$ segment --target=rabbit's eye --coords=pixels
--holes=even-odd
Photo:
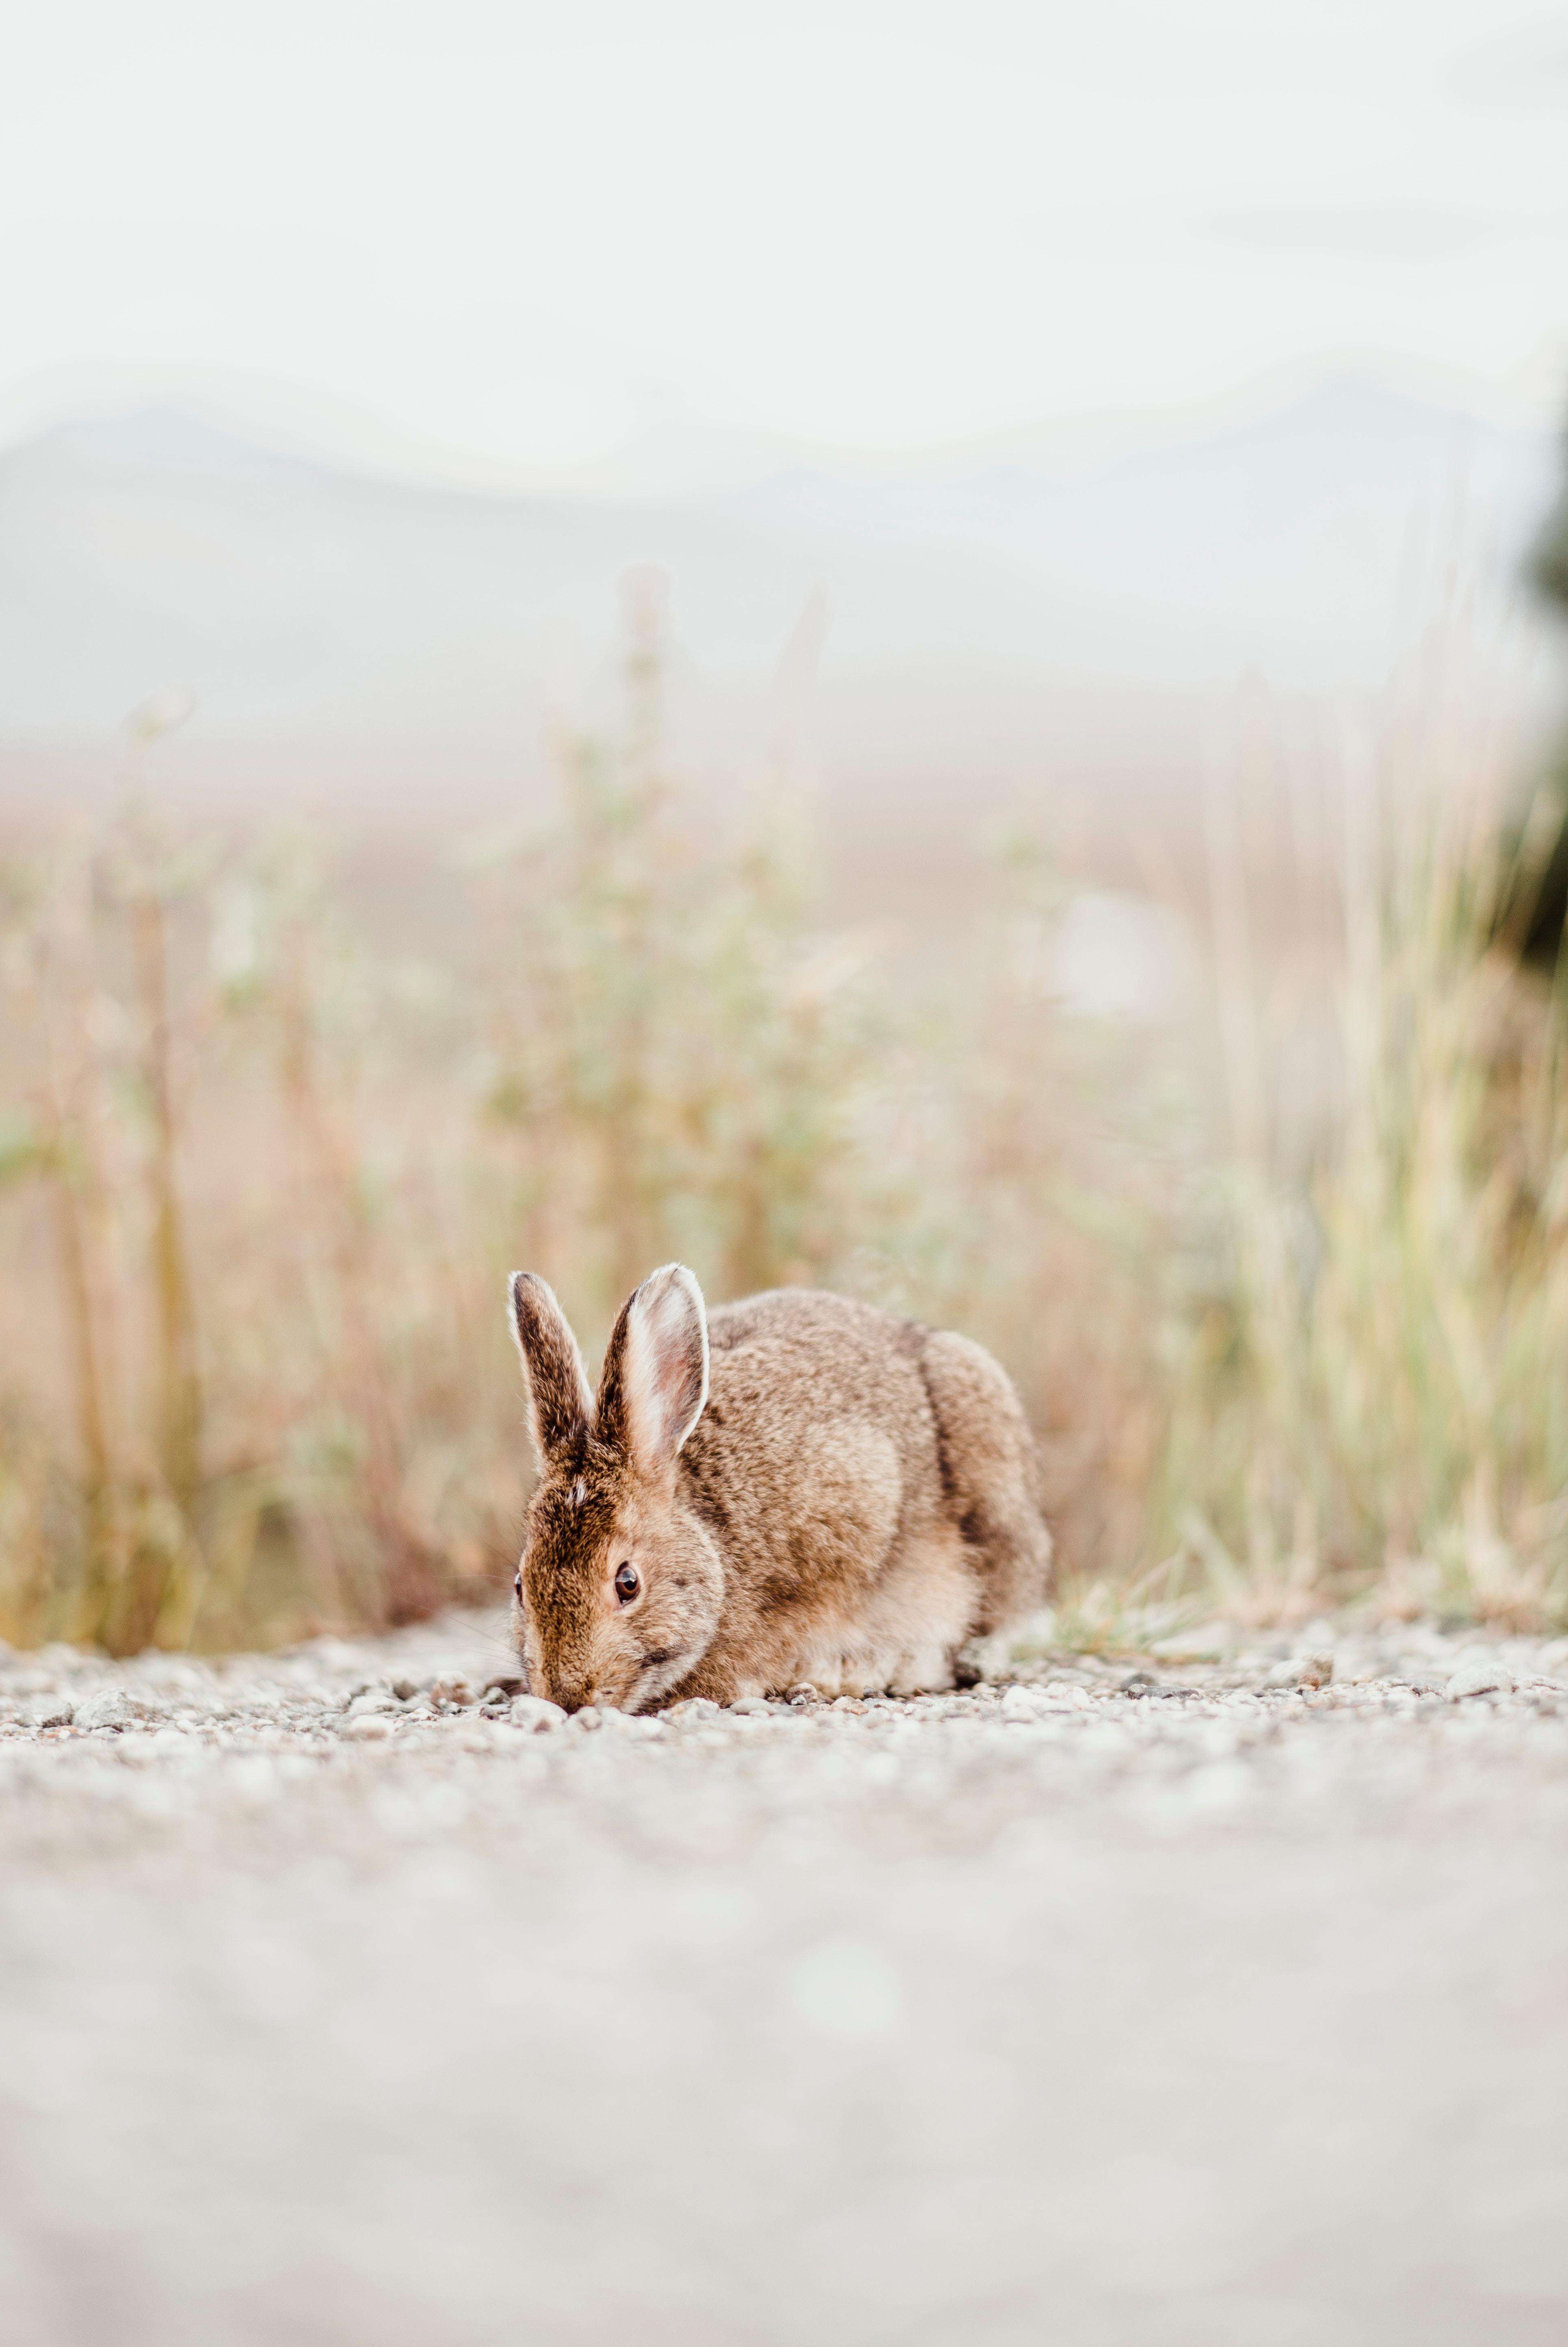
[[[614,1586],[618,1596],[622,1604],[628,1603],[639,1594],[641,1587],[641,1580],[637,1568],[628,1561],[619,1568],[614,1578]]]
[[[514,1584],[514,1594],[518,1598],[521,1599],[523,1584],[520,1568],[515,1578]]]

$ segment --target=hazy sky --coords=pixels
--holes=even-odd
[[[70,416],[169,404],[268,441],[383,471],[479,485],[659,489],[735,481],[784,463],[900,470],[1009,454],[1061,462],[1246,412],[1347,375],[1508,419],[1555,422],[1568,395],[1568,16],[1562,0],[791,0],[787,7],[528,0],[41,0],[9,9],[0,88],[0,444]]]

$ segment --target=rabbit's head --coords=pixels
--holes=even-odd
[[[524,1555],[515,1584],[518,1635],[531,1689],[572,1710],[596,1703],[640,1712],[657,1705],[695,1665],[717,1628],[723,1592],[723,1565],[704,1526],[679,1500],[676,1459],[708,1399],[708,1342],[703,1298],[694,1276],[671,1264],[653,1272],[624,1304],[609,1343],[597,1396],[590,1393],[577,1342],[550,1287],[531,1273],[515,1273],[510,1285],[512,1321],[528,1380],[531,1425],[541,1476],[530,1504]]]

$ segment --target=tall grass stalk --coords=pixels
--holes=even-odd
[[[1185,1314],[1161,1491],[1163,1519],[1205,1575],[1255,1612],[1306,1611],[1328,1591],[1368,1594],[1378,1605],[1523,1620],[1558,1619],[1567,1607],[1568,1254],[1564,1246],[1563,1019],[1550,989],[1524,971],[1496,918],[1507,894],[1501,857],[1503,808],[1495,789],[1434,788],[1411,743],[1393,741],[1375,765],[1353,741],[1344,762],[1336,1022],[1340,1094],[1321,1119],[1310,1163],[1289,1169],[1257,1137],[1257,1110],[1230,1155],[1205,1174],[1204,1275]]]

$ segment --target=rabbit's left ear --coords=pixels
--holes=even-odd
[[[656,1476],[671,1465],[699,1419],[709,1394],[709,1355],[704,1302],[695,1276],[683,1266],[671,1263],[655,1271],[635,1290],[623,1307],[610,1338],[595,1408],[595,1430],[600,1440],[619,1450],[642,1472]]]

